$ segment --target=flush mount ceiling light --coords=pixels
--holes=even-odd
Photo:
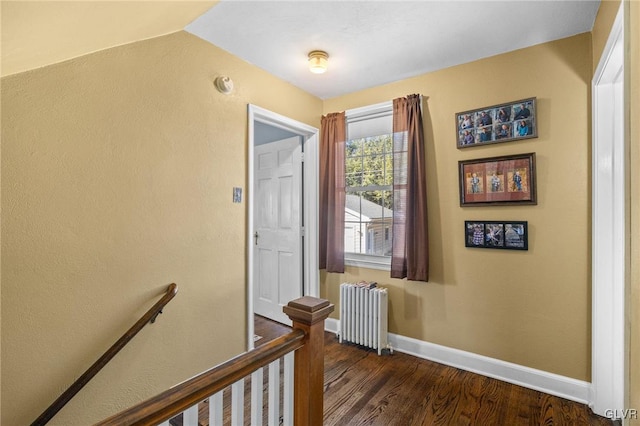
[[[329,55],[326,52],[318,50],[314,50],[308,54],[308,58],[309,70],[314,73],[319,74],[326,72],[328,65],[328,59]]]

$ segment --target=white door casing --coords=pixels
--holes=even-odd
[[[301,180],[302,166],[300,137],[295,136],[290,138],[258,146],[254,150],[254,209],[253,213],[254,237],[253,247],[254,255],[254,313],[290,325],[290,321],[281,308],[290,301],[302,297],[302,284],[301,195]]]
[[[627,240],[626,229],[625,178],[625,114],[624,89],[624,1],[619,11],[593,79],[593,133],[592,280],[592,385],[589,405],[596,414],[608,417],[619,417],[625,407],[626,370],[625,359],[627,353],[625,339],[625,255]]]
[[[254,220],[253,216],[254,194],[253,184],[254,180],[254,150],[256,146],[255,129],[256,123],[266,124],[300,136],[303,141],[304,162],[303,175],[302,220],[304,224],[303,253],[303,264],[302,285],[304,295],[319,296],[318,243],[318,156],[318,129],[257,106],[248,104],[248,167],[247,212],[248,216],[247,235],[247,350],[254,348],[254,253]]]

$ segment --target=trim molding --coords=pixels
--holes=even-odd
[[[303,205],[305,230],[303,268],[305,272],[303,277],[303,295],[319,296],[319,274],[317,248],[318,221],[317,217],[318,189],[318,166],[319,162],[318,139],[319,129],[252,104],[247,104],[248,139],[247,152],[247,168],[248,172],[246,198],[247,230],[246,251],[247,261],[246,265],[247,307],[247,350],[254,349],[254,311],[253,240],[254,229],[253,214],[254,144],[254,122],[259,122],[288,131],[303,138],[304,162],[303,172],[304,192],[302,201]]]
[[[400,335],[389,333],[389,342],[393,350],[424,359],[436,362],[524,387],[567,399],[584,404],[588,403],[590,383],[583,381],[480,355],[423,341]],[[325,323],[325,330],[331,332],[338,333],[339,327],[339,320],[328,318]]]
[[[625,139],[628,135],[628,106],[625,101],[625,15],[625,1],[621,3],[592,81],[592,252],[592,360],[590,407],[594,413],[607,417],[620,415],[628,402],[628,344],[625,327],[628,315],[625,298],[625,275],[629,267],[628,251],[629,237],[627,230],[629,223],[629,212],[625,198],[628,193],[629,174],[626,168],[629,164]]]

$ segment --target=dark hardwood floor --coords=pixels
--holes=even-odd
[[[325,370],[324,425],[379,425],[383,426],[436,425],[498,425],[502,426],[529,425],[612,425],[610,420],[593,414],[587,406],[564,399],[444,365],[396,352],[379,356],[376,351],[349,344],[340,344],[334,334],[326,332],[325,337]],[[256,346],[289,331],[287,327],[256,315],[255,328],[256,334],[262,337],[256,341]]]
[[[441,364],[397,352],[378,356],[376,351],[351,344],[340,344],[335,334],[325,332],[324,414],[323,426],[347,426],[476,425],[480,426],[555,425],[577,426],[586,425],[613,425],[610,420],[596,415],[585,405]],[[289,327],[256,315],[255,334],[261,337],[254,342],[256,347],[290,331]],[[230,390],[224,389],[223,426],[231,424]],[[199,426],[209,426],[207,400],[200,404]],[[250,426],[250,404],[245,404],[244,424]],[[171,426],[183,426],[183,420],[181,415],[170,421]],[[267,424],[267,402],[264,398],[263,424]],[[245,395],[250,393],[250,378],[245,383]],[[266,393],[268,385],[265,380],[262,387]]]

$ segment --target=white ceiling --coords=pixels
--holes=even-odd
[[[223,0],[188,25],[186,30],[296,86],[323,99],[329,98],[541,43],[591,31],[600,2],[596,0],[570,0],[436,1],[431,0],[411,1],[265,1]],[[309,73],[306,62],[308,52],[317,48],[329,53],[329,70],[324,75]]]

